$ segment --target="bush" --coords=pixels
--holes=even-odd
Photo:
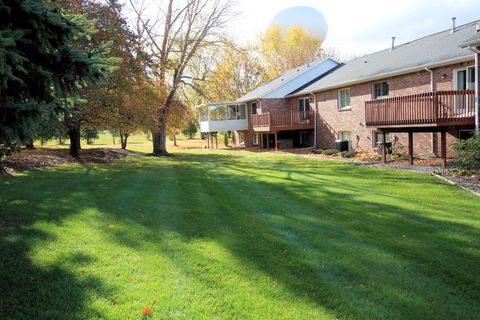
[[[324,149],[326,150],[322,150],[322,153],[325,155],[337,155],[339,152],[339,150],[335,149]]]
[[[6,144],[0,143],[0,161],[5,157],[6,157],[12,154],[20,151],[20,146],[16,144]]]
[[[455,164],[462,169],[469,171],[480,171],[480,136],[476,136],[466,140],[460,140],[454,144],[454,148],[458,153],[458,157],[455,162]]]
[[[81,137],[86,140],[89,145],[93,144],[94,139],[98,139],[99,137],[99,132],[100,131],[87,128],[81,131]]]
[[[408,154],[403,152],[393,151],[390,155],[390,159],[395,161],[400,160],[404,160],[408,159]]]
[[[352,158],[356,156],[356,152],[354,151],[345,151],[341,152],[342,159],[343,158]]]

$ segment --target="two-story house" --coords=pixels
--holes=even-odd
[[[396,46],[393,37],[391,48],[348,61],[320,80],[287,97],[297,102],[308,97],[317,111],[317,146],[323,148],[333,148],[337,139],[350,141],[350,149],[369,151],[377,147],[378,142],[387,141],[397,146],[404,146],[412,162],[414,153],[434,154],[441,155],[445,159],[454,141],[471,136],[475,125],[475,113],[478,118],[478,98],[475,100],[475,93],[478,89],[478,54],[468,42],[474,43],[479,33],[479,20],[474,22],[431,35]]]
[[[279,77],[249,93],[231,104],[245,106],[242,113],[247,121],[239,130],[247,147],[274,148],[306,147],[335,148],[337,139],[349,141],[349,148],[358,151],[372,151],[384,143],[389,143],[408,152],[412,163],[414,154],[431,154],[442,156],[445,165],[447,154],[453,155],[453,143],[458,139],[470,137],[478,122],[478,115],[480,20],[456,27],[453,22],[453,28],[396,46],[394,37],[390,48],[341,63],[331,59],[323,59],[311,64],[290,70]],[[385,160],[387,148],[383,147]]]

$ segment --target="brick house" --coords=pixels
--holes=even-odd
[[[442,144],[446,153],[453,155],[452,144],[456,139],[470,137],[475,127],[475,91],[478,95],[478,54],[473,48],[480,33],[478,25],[479,20],[471,23],[396,46],[393,38],[391,48],[348,61],[321,79],[299,91],[288,96],[292,106],[302,99],[309,98],[312,109],[316,110],[317,122],[316,132],[318,148],[334,148],[336,139],[349,140],[351,149],[365,151],[375,150],[385,133],[385,140],[413,155],[442,154]]]
[[[310,147],[314,145],[314,135],[315,115],[308,100],[297,102],[302,105],[298,107],[291,106],[292,100],[285,97],[320,79],[341,64],[331,58],[326,58],[289,70],[276,78],[241,97],[233,102],[208,104],[203,106],[199,106],[200,126],[200,132],[215,136],[218,131],[235,131],[238,135],[237,141],[249,147],[271,148],[276,145],[283,148],[290,147]]]
[[[334,148],[337,140],[348,140],[350,149],[361,151],[375,151],[380,143],[386,142],[409,153],[412,162],[414,155],[441,155],[446,159],[447,154],[454,155],[452,145],[454,141],[471,136],[478,118],[478,49],[480,42],[479,20],[457,27],[453,24],[451,29],[396,46],[393,37],[391,48],[348,61],[341,64],[331,59],[317,61],[314,68],[308,65],[290,71],[269,83],[256,89],[235,102],[245,104],[248,121],[248,130],[241,131],[246,147],[281,148],[310,146],[324,148]]]

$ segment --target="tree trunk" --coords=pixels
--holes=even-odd
[[[153,155],[158,156],[165,156],[169,155],[166,148],[166,142],[167,138],[166,133],[166,125],[165,120],[161,120],[158,130],[152,131],[153,153]]]
[[[178,145],[177,146],[176,134],[173,134],[173,138],[174,146],[177,147]]]
[[[71,157],[79,158],[80,154],[81,145],[80,126],[80,121],[74,117],[70,117],[66,115],[65,114],[64,121],[65,127],[66,127],[70,142],[69,151],[69,155],[73,156]]]
[[[68,134],[70,141],[69,153],[72,157],[79,158],[80,154],[81,144],[80,146],[81,141],[80,134],[80,128],[78,127],[70,127],[68,130]]]
[[[121,149],[126,150],[127,144],[127,140],[129,136],[129,134],[128,133],[124,133],[120,132],[121,145]]]
[[[112,135],[113,145],[115,145],[115,138],[113,132]]]
[[[26,149],[32,150],[36,149],[34,148],[34,144],[33,139],[31,139],[27,141],[25,147],[26,145]]]

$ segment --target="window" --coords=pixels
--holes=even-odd
[[[475,89],[475,69],[473,66],[463,69],[459,69],[454,71],[456,74],[454,78],[454,89],[457,90],[470,90]]]
[[[372,134],[373,138],[372,140],[374,149],[375,148],[379,145],[378,144],[382,142],[382,132],[380,131],[373,131]],[[390,135],[388,132],[386,135],[386,141],[387,143],[390,142]]]
[[[251,106],[251,111],[252,115],[254,115],[258,114],[257,105],[257,103],[252,103]]]
[[[454,70],[454,90],[470,90],[475,89],[475,67],[466,67],[468,68]],[[455,96],[454,101],[455,103],[454,112],[459,115],[473,114],[473,106],[469,99],[463,96]]]
[[[259,142],[258,138],[258,134],[253,134],[252,137],[252,145],[256,146],[257,144],[258,146],[258,140]]]
[[[473,130],[459,130],[458,135],[459,140],[465,140],[474,137],[475,131]]]
[[[338,139],[341,140],[351,140],[352,133],[350,132],[352,131],[339,131],[338,134]]]
[[[308,98],[302,98],[298,99],[298,111],[303,112],[309,111],[310,109],[310,99]]]
[[[388,96],[389,94],[389,82],[387,81],[381,81],[383,82],[378,82],[373,84],[373,99],[382,98],[380,97]]]
[[[228,120],[235,120],[242,119],[246,119],[245,109],[245,105],[230,105],[232,106],[228,106],[228,110],[227,114],[228,116]]]
[[[348,89],[345,89],[339,90],[339,103],[338,108],[341,109],[346,109],[350,108],[350,98],[351,96],[350,89],[346,88]]]
[[[312,133],[307,131],[304,131],[300,132],[300,145],[306,146],[305,145],[309,146],[312,145]]]
[[[226,120],[227,118],[227,109],[223,106],[214,106],[211,108],[210,115],[210,120]]]
[[[207,121],[208,121],[208,107],[204,106],[203,106],[199,108],[198,112],[199,120],[200,122]]]

